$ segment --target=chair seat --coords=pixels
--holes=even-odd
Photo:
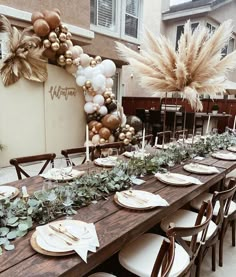
[[[213,194],[206,192],[204,192],[190,202],[191,207],[192,207],[197,210],[199,210],[201,206],[201,203],[204,201],[212,200]],[[236,211],[236,203],[232,201],[229,208],[229,212],[228,213],[229,215]],[[214,216],[217,216],[219,211],[220,205],[219,201],[217,201],[214,208],[213,213]]]
[[[90,277],[117,277],[115,275],[103,272],[99,272],[95,273],[91,275],[87,276]]]
[[[144,277],[150,277],[155,261],[160,249],[164,237],[159,235],[150,233],[146,233],[141,236],[134,241],[128,244],[120,251],[119,256],[119,261],[121,265],[129,271],[139,276]],[[189,265],[190,259],[188,253],[179,244],[175,243],[176,246],[175,251],[175,256],[173,264],[170,272],[168,276],[177,276]]]
[[[197,213],[188,210],[180,209],[173,213],[172,215],[165,218],[161,221],[161,226],[162,230],[167,231],[171,222],[175,224],[175,227],[190,227],[195,225],[195,222],[198,215]],[[208,230],[207,232],[206,239],[209,239],[214,233],[217,229],[217,225],[211,220],[209,224]],[[198,235],[197,240],[199,243],[201,236],[201,231]],[[186,237],[184,238],[186,241],[190,241],[191,239],[191,237]],[[203,217],[203,220],[205,220],[205,217]]]

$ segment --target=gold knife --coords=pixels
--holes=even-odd
[[[71,234],[67,231],[62,231],[59,226],[59,228],[58,228],[54,226],[49,224],[49,227],[54,231],[58,233],[64,234],[66,236],[71,239],[75,241],[79,241],[79,238],[78,238]]]

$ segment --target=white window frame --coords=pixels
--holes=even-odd
[[[126,0],[124,1],[122,1],[122,16],[121,33],[121,38],[129,42],[136,43],[140,44],[140,38],[141,28],[141,24],[143,17],[142,19],[143,12],[142,14],[143,8],[143,0],[138,0],[139,2],[139,6],[138,23],[138,28],[137,33],[138,37],[136,38],[134,38],[125,34],[125,24],[126,6]]]
[[[116,6],[115,10],[116,16],[115,21],[116,31],[112,31],[107,28],[101,26],[95,25],[91,23],[90,25],[90,29],[95,32],[103,34],[109,36],[117,38],[121,37],[120,36],[120,18],[119,16],[121,12],[121,4],[120,0],[116,0]]]
[[[177,51],[178,47],[177,48],[178,41],[176,41],[177,35],[177,30],[179,26],[183,26],[184,28],[185,23],[184,22],[181,24],[177,24],[175,27],[175,48]],[[192,22],[191,20],[191,28],[193,24],[198,24],[198,27],[200,25],[200,21],[194,21]]]

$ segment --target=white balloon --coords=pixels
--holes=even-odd
[[[101,95],[95,95],[93,98],[93,102],[100,105],[101,107],[104,103],[104,101],[105,101],[103,96]]]
[[[114,75],[116,71],[116,66],[114,62],[110,60],[107,59],[101,62],[103,63],[101,63],[104,67],[104,74],[106,77],[110,77]]]
[[[86,95],[85,93],[85,101],[88,102],[92,102],[93,100],[93,96],[87,93]]]
[[[105,86],[106,78],[105,79],[104,75],[100,74],[96,76],[92,79],[92,84],[95,91],[100,89],[104,87]]]
[[[96,94],[102,95],[104,93],[105,89],[104,88],[100,88],[102,89],[96,90]]]
[[[101,73],[102,74],[104,75],[104,67],[101,63],[96,65],[96,69],[98,69]]]
[[[113,84],[113,79],[111,78],[107,78],[106,81],[106,88],[112,88]]]
[[[76,82],[78,86],[84,86],[85,82],[86,82],[86,78],[84,76],[80,75],[76,78]]]
[[[106,106],[101,106],[98,112],[100,113],[98,114],[101,114],[103,116],[107,114],[108,112],[108,110]]]
[[[78,66],[78,69],[76,73],[77,76],[82,75],[84,75],[84,68],[82,66]]]
[[[115,141],[115,137],[111,134],[108,140],[109,143],[113,143]]]
[[[99,144],[100,138],[99,134],[95,134],[92,138],[92,142],[94,145]]]
[[[83,67],[87,67],[90,63],[90,59],[89,55],[85,54],[81,54],[80,57],[80,63]]]
[[[84,111],[88,114],[90,114],[94,112],[94,104],[90,102],[86,102],[88,103],[85,103],[84,107]]]
[[[88,80],[92,80],[93,72],[93,68],[89,66],[84,69],[84,74],[87,79]]]

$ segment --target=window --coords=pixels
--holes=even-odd
[[[91,28],[96,32],[100,32],[110,36],[123,38],[123,39],[137,42],[137,40],[139,37],[139,29],[140,21],[142,6],[141,4],[143,0],[90,0],[90,18]]]
[[[136,38],[138,37],[138,30],[139,12],[139,1],[135,0],[126,0],[126,4],[125,23],[125,35],[127,35]]]
[[[182,34],[183,32],[184,34],[184,25],[180,25],[178,26],[177,26],[176,41],[176,46],[175,48],[177,52],[178,49],[178,43],[180,38]],[[192,23],[191,26],[192,31],[193,31],[198,27],[199,23]]]
[[[214,33],[216,28],[216,27],[212,25],[209,23],[208,24],[207,22],[206,27],[209,29],[210,33]]]
[[[222,56],[223,57],[224,57],[228,54],[229,54],[234,51],[234,46],[235,42],[234,38],[231,37],[229,40],[228,44],[223,48],[221,52]]]
[[[90,19],[91,23],[102,28],[106,28],[112,31],[115,31],[116,23],[116,16],[115,12],[116,8],[116,0],[90,0],[91,7],[90,14]]]

